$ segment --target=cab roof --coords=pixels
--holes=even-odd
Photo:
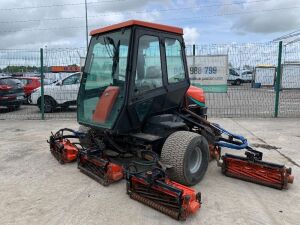
[[[92,36],[94,35],[103,33],[119,29],[126,27],[135,26],[140,26],[154,29],[162,31],[169,32],[177,34],[183,35],[183,29],[178,27],[171,26],[148,22],[136,20],[130,20],[128,21],[112,25],[97,29],[91,31],[90,34]]]

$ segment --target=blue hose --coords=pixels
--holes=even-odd
[[[223,133],[229,136],[234,138],[235,139],[240,141],[242,143],[240,144],[236,144],[225,141],[227,140],[218,141],[215,143],[217,146],[230,148],[231,149],[239,150],[246,149],[249,147],[248,144],[247,139],[244,137],[240,135],[233,134],[223,128],[222,128],[217,124],[215,124],[211,123],[211,125],[222,133]]]

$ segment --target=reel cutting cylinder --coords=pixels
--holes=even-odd
[[[222,172],[227,176],[236,178],[255,183],[278,189],[288,189],[288,183],[293,183],[294,178],[291,174],[291,168],[287,168],[283,165],[257,160],[251,160],[245,157],[238,156],[229,154],[225,154],[222,158],[223,161],[222,166]]]

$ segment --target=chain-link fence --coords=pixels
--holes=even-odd
[[[40,112],[37,107],[30,106],[27,101],[27,97],[29,94],[28,88],[25,88],[32,79],[33,84],[37,89],[40,85],[39,79],[40,73],[40,50],[0,50],[0,119],[5,119],[9,118],[14,119],[41,119]],[[26,77],[32,77],[31,80]],[[13,79],[9,78],[12,77]]]
[[[41,98],[42,94],[41,89],[41,63],[43,63],[44,101],[44,119],[54,118],[57,119],[76,118],[76,101],[80,80],[80,65],[83,65],[86,51],[83,47],[78,49],[44,49],[42,58],[40,50],[0,50],[0,119],[41,119],[42,115]],[[7,83],[11,84],[7,90],[5,89]],[[20,97],[20,91],[25,98]],[[19,87],[20,84],[22,86],[22,92]],[[4,89],[1,91],[1,84]]]
[[[278,117],[300,117],[300,46],[298,42],[288,45],[283,45],[280,66],[279,88],[277,88],[278,58],[280,52],[278,43],[248,43],[246,44],[217,44],[186,46],[186,53],[190,78],[193,85],[202,87],[205,93],[209,116],[220,117],[274,117],[276,109],[276,92],[278,95]],[[86,51],[83,47],[76,49],[44,49],[42,58],[40,50],[0,50],[0,119],[41,119],[44,110],[44,119],[54,119],[76,119],[76,100],[79,87],[80,75],[80,68],[84,63]],[[43,63],[44,85],[44,95],[41,90],[41,63]],[[18,80],[22,87],[10,85],[4,79]],[[44,96],[44,109],[42,105],[42,96]],[[22,100],[20,95],[25,96]]]
[[[211,116],[222,117],[274,117],[276,109],[276,84],[279,50],[279,43],[255,43],[257,44],[250,43],[246,44],[205,45],[187,46],[187,55],[194,55],[196,59],[201,59],[197,66],[202,67],[199,83],[194,82],[206,90],[206,102],[209,109],[207,113]],[[300,46],[298,42],[291,45],[283,45],[282,52],[281,69],[278,92],[279,96],[278,104],[279,108],[278,116],[283,117],[300,117]],[[202,69],[213,67],[222,73],[214,75]],[[190,61],[190,65],[196,65],[198,64]],[[220,80],[209,79],[214,78],[223,78]],[[190,73],[192,84],[194,79]],[[228,72],[225,76],[224,70]]]

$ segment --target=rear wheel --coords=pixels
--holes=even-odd
[[[169,136],[165,142],[162,149],[161,156],[161,161],[166,164],[172,166],[169,175],[171,179],[185,185],[191,186],[197,184],[204,176],[206,172],[208,166],[209,158],[209,152],[208,143],[206,139],[202,136],[196,133],[185,131],[177,131]]]

